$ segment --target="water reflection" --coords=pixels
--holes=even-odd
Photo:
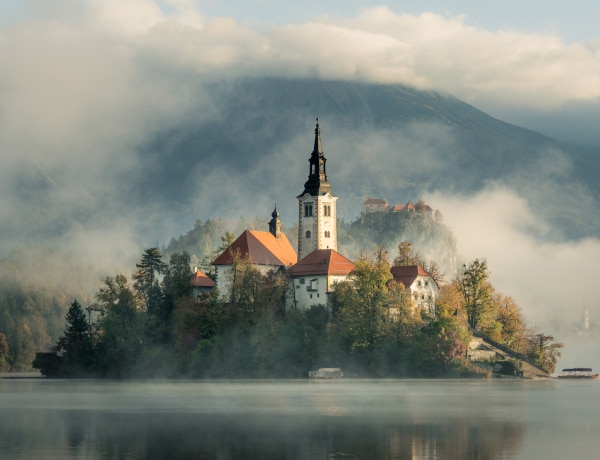
[[[551,454],[572,437],[578,437],[583,453],[597,441],[600,428],[596,420],[596,409],[588,404],[574,405],[575,397],[583,387],[573,387],[567,404],[552,407],[557,400],[554,385],[510,385],[464,382],[378,382],[332,385],[310,385],[305,382],[130,383],[116,382],[23,382],[8,384],[0,379],[0,459],[210,459],[221,460],[348,459],[399,460],[562,458]],[[568,418],[563,422],[551,415],[556,409]]]
[[[1,427],[13,427],[2,434],[2,458],[38,458],[185,459],[342,459],[408,459],[415,460],[438,459],[500,459],[513,458],[523,435],[523,426],[518,423],[456,419],[438,423],[410,423],[387,419],[318,416],[298,418],[286,416],[228,416],[188,414],[129,413],[67,411],[54,412],[39,410],[0,418]]]

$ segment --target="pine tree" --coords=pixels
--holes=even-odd
[[[59,340],[57,347],[57,351],[63,354],[66,374],[70,376],[79,376],[84,375],[91,371],[93,367],[94,360],[90,326],[86,313],[79,302],[75,299],[72,303],[66,315],[66,327],[63,335]]]

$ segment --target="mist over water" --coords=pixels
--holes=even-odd
[[[599,385],[595,382],[531,381],[487,381],[409,380],[317,382],[311,381],[129,382],[99,381],[55,381],[43,379],[2,379],[0,385],[0,457],[9,460],[20,458],[61,459],[290,459],[535,459],[594,458],[594,450],[600,429],[596,416],[600,408]]]

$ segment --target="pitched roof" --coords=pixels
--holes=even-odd
[[[386,200],[378,198],[370,198],[370,197],[366,199],[363,204],[366,205],[371,204],[386,205],[388,204]]]
[[[290,268],[289,272],[293,275],[347,275],[354,270],[354,263],[333,249],[317,249],[306,256],[296,264]]]
[[[194,287],[214,287],[216,282],[209,277],[200,270],[198,270],[191,276],[191,285]]]
[[[297,254],[289,242],[285,234],[281,234],[280,238],[276,238],[272,233],[264,231],[254,231],[246,230],[234,241],[230,247],[214,260],[213,265],[231,265],[234,259],[234,255],[239,252],[242,257],[247,257],[250,263],[258,265],[262,265],[283,266],[287,267],[293,265],[297,260]]]
[[[431,277],[431,275],[427,272],[419,265],[408,265],[404,266],[392,266],[391,271],[392,275],[395,281],[403,283],[406,288],[409,288],[418,276],[426,276]]]

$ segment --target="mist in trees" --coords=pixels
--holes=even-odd
[[[485,260],[476,259],[469,264],[465,264],[455,280],[450,286],[459,294],[459,301],[455,303],[457,307],[457,312],[463,312],[470,327],[521,355],[549,373],[552,373],[561,354],[560,350],[564,345],[559,342],[554,342],[554,337],[538,332],[536,328],[527,324],[521,310],[512,298],[497,292],[489,280],[490,274]]]

